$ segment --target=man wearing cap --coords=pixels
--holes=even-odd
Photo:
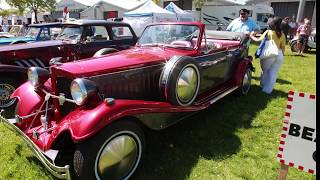
[[[228,26],[226,30],[228,31],[237,32],[242,32],[248,34],[251,32],[256,32],[260,30],[260,28],[254,20],[248,17],[249,15],[249,10],[245,9],[242,9],[239,11],[240,17],[233,20]]]

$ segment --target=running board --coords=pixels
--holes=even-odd
[[[210,100],[210,104],[212,104],[216,102],[222,98],[229,94],[239,88],[238,87],[237,85],[236,87],[234,87],[222,93],[214,98],[215,99]]]

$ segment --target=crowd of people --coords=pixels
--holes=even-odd
[[[277,47],[278,51],[276,56],[268,57],[260,60],[260,64],[262,72],[261,74],[260,83],[263,92],[268,94],[272,93],[273,88],[276,81],[279,70],[283,62],[283,58],[285,50],[285,46],[288,42],[288,38],[298,37],[298,44],[299,54],[302,55],[309,37],[311,33],[311,21],[306,17],[300,25],[288,17],[282,18],[277,16],[270,18],[267,23],[269,25],[269,29],[264,32],[258,39],[256,36],[257,32],[259,32],[260,28],[254,20],[248,17],[250,12],[246,9],[242,9],[238,12],[240,17],[235,19],[231,22],[227,28],[227,31],[238,32],[242,32],[248,35],[252,41],[260,42],[266,37],[268,41],[273,40]]]

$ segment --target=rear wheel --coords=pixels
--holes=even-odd
[[[245,73],[241,82],[241,85],[238,91],[238,94],[243,95],[247,95],[249,91],[251,86],[252,72],[250,68],[247,68]]]
[[[106,179],[110,180],[115,179],[127,179],[131,177],[137,168],[142,158],[144,151],[145,140],[144,139],[144,135],[140,127],[133,122],[127,121],[120,121],[108,126],[97,135],[86,142],[78,144],[74,156],[74,163],[73,161],[75,175],[80,179]]]
[[[14,106],[16,99],[11,99],[10,97],[15,90],[19,85],[19,81],[15,79],[8,77],[0,77],[0,109],[4,109],[6,111],[4,115],[7,118],[9,118],[13,116],[14,112]]]

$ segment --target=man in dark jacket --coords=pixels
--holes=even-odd
[[[282,22],[281,25],[282,32],[285,34],[286,42],[288,42],[288,38],[287,40],[288,36],[287,38],[289,31],[290,28],[289,23],[289,17],[285,17]]]

